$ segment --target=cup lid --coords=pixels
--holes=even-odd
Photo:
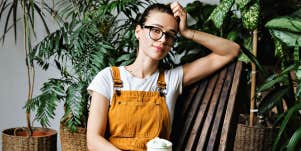
[[[162,139],[158,137],[157,137],[153,139],[148,142],[147,145],[148,148],[152,148],[163,149],[170,148],[172,147],[172,143],[169,141],[165,139]]]

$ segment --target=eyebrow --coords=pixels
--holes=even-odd
[[[161,28],[163,28],[165,27],[159,24],[151,24],[157,26]],[[170,29],[172,30],[168,30],[175,33],[176,35],[177,31],[173,29]]]

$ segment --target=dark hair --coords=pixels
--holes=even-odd
[[[173,16],[173,13],[170,7],[170,4],[165,4],[155,3],[147,7],[139,18],[138,21],[138,25],[142,25],[140,26],[144,25],[145,22],[151,11],[157,11],[169,14]],[[177,21],[179,24],[179,20],[177,17]]]

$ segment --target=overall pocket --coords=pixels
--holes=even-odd
[[[151,100],[146,101],[132,98],[123,98],[115,101],[115,103],[112,107],[109,112],[109,117],[110,131],[113,137],[138,137],[151,138],[155,137],[159,135],[162,124],[162,115],[160,107],[160,104],[156,103],[155,101]]]

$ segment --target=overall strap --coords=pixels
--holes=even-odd
[[[122,81],[120,77],[120,72],[118,67],[114,66],[112,68],[112,76],[114,84],[114,88],[119,88],[123,87]]]
[[[160,93],[161,96],[165,95],[166,86],[165,79],[164,70],[161,70],[159,74],[159,75],[157,83],[158,89]]]

